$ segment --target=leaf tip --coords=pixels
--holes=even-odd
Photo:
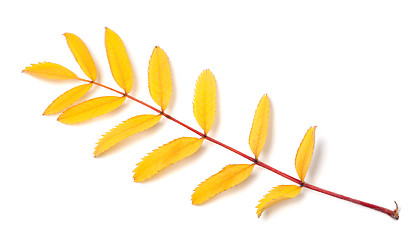
[[[318,126],[312,126],[311,128],[310,126],[311,133],[312,131],[313,139],[315,137],[314,134],[315,136],[315,131],[317,127]]]
[[[112,30],[110,28],[106,27],[105,28],[105,32],[112,32]]]
[[[21,72],[21,73],[25,73],[29,74],[29,72],[28,72],[30,68],[31,68],[36,64],[30,64],[30,66],[25,67]],[[37,63],[40,64],[42,63]]]
[[[65,123],[61,116],[62,116],[62,114],[58,116],[60,117],[57,118],[57,122],[58,121],[62,123]]]
[[[193,198],[195,197],[192,195],[191,201],[194,206],[195,204],[195,206],[200,204],[200,202]]]
[[[394,202],[396,206],[395,210],[392,212],[391,217],[395,219],[396,220],[400,219],[399,218],[399,210],[400,210],[398,205],[396,201],[394,201]]]
[[[137,171],[138,167],[136,167],[134,171],[131,171],[135,174],[133,176],[134,182],[139,183],[137,182],[142,182],[147,178],[143,178],[142,176],[139,176]]]
[[[106,27],[105,28],[105,40],[106,38],[108,33],[113,32],[110,28]]]

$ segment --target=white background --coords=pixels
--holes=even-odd
[[[0,43],[1,88],[0,239],[224,239],[305,239],[407,239],[411,233],[413,204],[411,179],[413,135],[412,96],[413,64],[413,3],[408,1],[256,1],[252,4],[240,1],[207,1],[203,2],[159,1],[40,1],[8,1],[0,10],[1,34]],[[132,171],[143,156],[159,146],[181,136],[196,136],[191,132],[165,119],[152,129],[128,139],[98,158],[93,157],[93,148],[101,135],[122,121],[139,114],[154,112],[130,100],[113,113],[77,125],[65,125],[56,121],[57,116],[46,117],[41,115],[52,100],[78,83],[74,81],[60,82],[40,80],[21,73],[23,69],[33,63],[48,61],[62,64],[80,76],[85,77],[69,51],[62,33],[71,32],[83,39],[94,57],[98,69],[99,81],[113,87],[117,87],[110,73],[104,47],[104,27],[108,27],[120,35],[126,45],[135,75],[135,84],[131,94],[153,105],[147,86],[147,65],[153,47],[159,44],[168,54],[173,74],[173,96],[167,112],[191,126],[199,129],[192,113],[193,91],[197,77],[203,69],[210,68],[217,80],[217,117],[209,135],[249,155],[248,138],[254,112],[260,98],[265,93],[269,95],[271,103],[270,133],[261,160],[296,177],[294,166],[295,153],[306,130],[313,125],[317,125],[315,153],[306,181],[317,186],[392,209],[396,199],[401,207],[400,220],[396,221],[381,213],[305,189],[297,198],[275,205],[258,220],[255,207],[259,199],[275,185],[292,183],[264,169],[256,168],[247,181],[200,206],[193,206],[190,201],[193,188],[229,163],[250,163],[244,159],[207,141],[198,153],[172,166],[145,183],[133,183]],[[115,93],[97,87],[82,100]]]

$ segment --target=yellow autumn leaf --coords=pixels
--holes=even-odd
[[[259,218],[264,210],[265,210],[274,204],[280,201],[293,198],[297,196],[301,191],[301,187],[300,186],[292,185],[280,185],[276,187],[275,187],[267,194],[264,197],[256,207],[257,209],[257,214]]]
[[[214,76],[210,70],[204,70],[198,78],[196,85],[195,94],[193,104],[193,109],[195,117],[198,123],[203,130],[206,135],[211,128],[214,121],[215,115],[215,103],[216,85]]]
[[[26,67],[23,71],[23,72],[37,77],[55,80],[57,80],[78,79],[78,78],[73,72],[66,68],[58,64],[47,62],[42,62],[44,63],[33,64],[32,63],[30,67]]]
[[[126,97],[105,96],[91,99],[74,106],[66,110],[58,117],[58,121],[63,123],[70,124],[81,122],[95,117],[103,115],[112,111],[120,106],[124,102]]]
[[[249,144],[250,148],[255,156],[257,160],[265,144],[267,136],[269,120],[270,107],[270,103],[267,95],[264,95],[261,99],[256,109],[251,130],[249,138]]]
[[[201,204],[217,194],[235,186],[247,179],[251,173],[254,167],[254,164],[231,164],[224,167],[221,171],[207,179],[198,186],[194,191],[192,198],[192,203],[195,205]]]
[[[149,88],[151,96],[156,103],[161,107],[162,111],[166,109],[169,103],[172,91],[172,84],[170,68],[168,58],[166,54],[160,47],[156,46],[154,49],[149,62],[148,72],[148,76]]]
[[[131,91],[133,83],[133,74],[131,66],[126,50],[122,41],[120,37],[114,32],[108,28],[106,28],[105,35],[105,44],[107,56],[112,74],[113,78],[122,89],[127,93]]]
[[[66,33],[62,35],[64,35],[66,39],[68,45],[73,55],[83,71],[91,80],[95,81],[97,77],[97,73],[95,64],[91,56],[89,51],[84,43],[80,38],[75,35],[71,33]]]
[[[189,156],[196,152],[200,147],[204,139],[204,138],[183,137],[174,140],[162,146],[150,153],[142,159],[142,161],[138,163],[134,171],[134,181],[139,182],[144,181],[168,166]]]
[[[54,100],[47,108],[44,112],[43,115],[49,115],[57,113],[63,111],[74,103],[87,93],[91,88],[93,84],[89,83],[90,84],[83,84],[75,87],[67,91]]]
[[[312,157],[315,143],[315,131],[316,127],[310,127],[307,131],[298,149],[296,156],[295,163],[295,167],[298,175],[303,183],[311,162]]]
[[[105,134],[98,142],[94,152],[95,157],[101,154],[119,142],[137,133],[145,130],[155,125],[160,119],[162,115],[138,115],[127,120],[118,125]]]

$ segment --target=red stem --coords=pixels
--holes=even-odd
[[[127,94],[114,89],[102,84],[93,81],[82,79],[77,79],[79,80],[91,83],[115,92],[122,95],[143,105],[151,109],[164,116],[168,119],[184,127],[209,141],[214,143],[243,157],[253,162],[257,165],[275,173],[303,187],[328,195],[360,205],[364,206],[368,208],[373,209],[388,215],[394,219],[398,220],[399,216],[399,211],[397,203],[395,202],[396,206],[396,210],[392,210],[372,204],[362,201],[329,191],[315,186],[304,182],[287,174],[276,169],[264,163],[233,148],[215,139],[205,135],[205,134],[187,125],[171,116],[152,106]]]
[[[302,186],[331,196],[357,204],[376,210],[384,213],[397,220],[399,219],[399,211],[398,207],[397,202],[395,202],[396,206],[396,209],[394,210],[387,209],[379,206],[362,201],[352,198],[339,194],[326,190],[320,188],[313,185],[307,183],[303,183]]]

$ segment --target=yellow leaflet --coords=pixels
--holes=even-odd
[[[63,123],[70,124],[81,122],[95,117],[103,115],[112,111],[120,106],[124,102],[126,97],[104,96],[106,97],[100,97],[88,100],[65,110],[58,118],[58,122],[59,121]]]
[[[253,122],[249,138],[249,144],[250,148],[254,154],[257,160],[265,144],[266,139],[268,130],[269,118],[270,107],[270,103],[267,95],[264,95],[261,99],[258,105],[255,113]]]
[[[171,96],[172,90],[171,74],[170,69],[168,58],[166,54],[160,47],[156,46],[154,49],[150,59],[148,71],[149,88],[151,96],[156,103],[161,107],[162,111],[164,111],[168,105]]]
[[[91,80],[95,81],[97,77],[97,73],[96,69],[95,64],[91,56],[89,51],[84,43],[80,38],[75,35],[71,33],[65,33],[64,35],[66,39],[68,45],[73,55],[83,71]]]
[[[316,127],[310,127],[306,133],[299,147],[296,155],[295,164],[296,170],[298,175],[302,182],[304,182],[305,177],[307,173],[311,160],[313,153],[315,142],[315,131]]]
[[[118,125],[105,134],[98,142],[94,152],[95,157],[96,157],[124,139],[137,133],[145,130],[155,125],[160,119],[162,115],[140,115],[131,118]]]
[[[27,73],[34,76],[48,79],[57,80],[77,79],[78,78],[73,72],[66,68],[58,64],[47,62],[42,62],[44,63],[32,64],[30,67],[26,67],[22,72]]]
[[[93,84],[89,83],[90,84],[85,84],[77,86],[67,91],[54,100],[47,108],[44,112],[43,115],[49,115],[57,113],[62,111],[67,108],[78,100],[88,92],[91,88]]]
[[[126,50],[122,41],[118,35],[114,32],[108,28],[106,28],[105,35],[105,43],[106,51],[111,71],[114,79],[121,88],[127,93],[131,91],[133,83],[133,74],[131,66]]]
[[[174,140],[162,146],[150,153],[145,157],[142,160],[137,166],[134,171],[134,181],[139,182],[143,181],[151,177],[155,174],[161,170],[174,163],[184,158],[189,156],[197,151],[200,147],[204,139],[204,138],[183,137]]]
[[[232,164],[225,167],[219,172],[206,180],[199,185],[194,191],[192,198],[192,203],[195,205],[201,204],[217,194],[226,190],[244,181],[251,173],[254,167],[254,164]]]
[[[258,217],[260,217],[263,211],[270,207],[272,205],[280,201],[293,198],[297,196],[300,192],[301,191],[301,187],[294,185],[280,185],[276,187],[275,187],[266,195],[264,197],[256,207],[257,209],[257,213]]]
[[[215,115],[215,102],[216,86],[215,79],[213,75],[210,70],[205,70],[200,75],[196,84],[195,94],[194,98],[193,107],[195,117],[198,123],[203,130],[206,135],[211,128],[214,121]]]

